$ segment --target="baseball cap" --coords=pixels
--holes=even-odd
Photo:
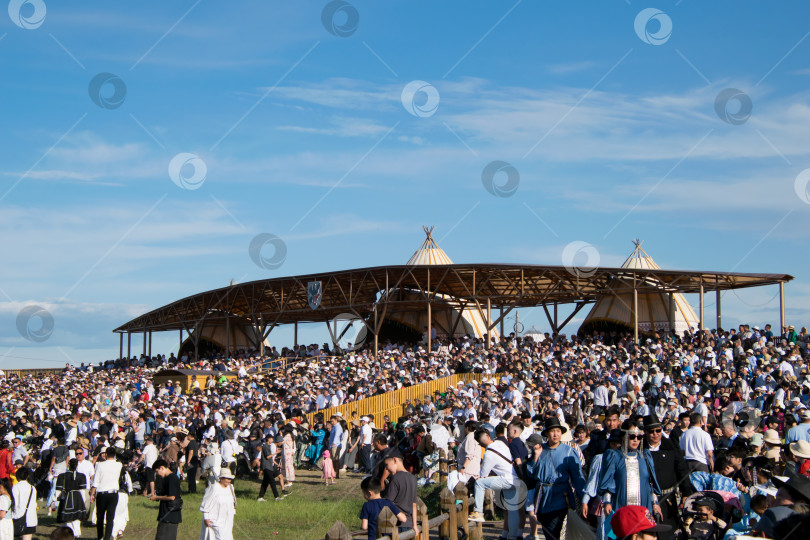
[[[633,505],[629,505],[621,508],[616,511],[610,522],[612,528],[617,538],[623,538],[641,532],[650,533],[669,532],[672,528],[668,525],[660,525],[655,522],[650,512],[646,507]]]

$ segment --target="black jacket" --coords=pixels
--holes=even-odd
[[[680,491],[682,496],[685,497],[691,494],[695,491],[689,479],[689,469],[686,463],[681,450],[670,439],[663,437],[658,451],[650,451],[652,457],[655,469],[656,478],[663,492],[676,486]]]

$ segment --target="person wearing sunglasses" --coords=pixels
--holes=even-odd
[[[690,481],[681,481],[689,476],[689,470],[682,453],[669,438],[664,437],[660,421],[654,413],[643,418],[643,428],[645,437],[644,446],[649,451],[654,468],[655,476],[661,490],[659,501],[662,513],[662,521],[676,529],[678,524],[678,510],[675,492],[679,489],[683,499],[694,492]],[[666,534],[661,533],[661,539],[665,540],[671,537],[673,532]]]
[[[646,507],[656,516],[661,516],[661,509],[658,503],[658,497],[661,493],[655,474],[651,453],[641,448],[644,432],[636,423],[629,419],[624,421],[621,427],[623,434],[623,442],[621,451],[607,450],[603,459],[598,493],[604,502],[604,512],[607,517],[614,510],[629,505],[638,505]]]

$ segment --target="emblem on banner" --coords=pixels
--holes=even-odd
[[[320,306],[322,298],[322,281],[314,281],[308,282],[307,289],[307,297],[309,306],[314,310]]]

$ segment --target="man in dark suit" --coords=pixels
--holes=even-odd
[[[614,429],[619,429],[621,424],[620,417],[620,412],[619,408],[614,406],[607,409],[604,420],[602,430],[594,430],[590,435],[590,441],[585,451],[588,467],[595,456],[604,453],[608,448],[608,443],[609,433]]]
[[[650,451],[653,461],[656,478],[662,491],[659,501],[662,512],[662,522],[672,526],[674,532],[678,527],[678,507],[675,492],[679,490],[682,497],[686,497],[694,491],[689,480],[689,470],[682,453],[670,439],[663,437],[662,425],[654,413],[643,418],[643,424],[645,435],[645,447]],[[667,539],[672,537],[672,532],[667,533],[659,533],[659,539]]]

